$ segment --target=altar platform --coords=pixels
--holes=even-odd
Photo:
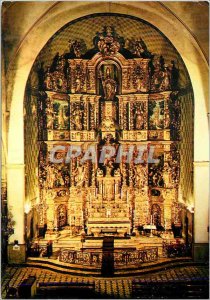
[[[75,273],[86,272],[94,276],[99,276],[103,275],[104,266],[108,267],[112,265],[112,272],[109,272],[109,276],[124,276],[133,273],[138,273],[145,268],[155,268],[159,268],[164,263],[169,264],[177,259],[182,264],[191,260],[188,254],[184,255],[180,255],[181,247],[179,252],[174,253],[175,255],[169,256],[166,250],[167,245],[174,246],[172,245],[180,246],[185,245],[184,240],[172,238],[172,235],[166,232],[161,236],[154,235],[152,236],[141,235],[137,232],[131,236],[129,235],[123,236],[112,233],[106,234],[101,233],[100,236],[85,235],[84,233],[72,236],[69,229],[64,229],[58,235],[52,234],[50,244],[52,244],[52,251],[50,254],[47,249],[49,244],[48,236],[44,238],[34,241],[34,244],[38,249],[36,258],[30,254],[26,262],[33,265],[46,266],[53,269],[56,268],[66,272],[66,268],[69,268],[69,272]],[[112,241],[112,247],[107,250],[104,246],[104,241],[108,239]]]
[[[53,252],[57,252],[63,249],[69,249],[78,251],[80,250],[101,251],[102,249],[104,236],[114,236],[114,250],[123,250],[130,249],[139,250],[149,248],[158,247],[158,257],[164,257],[163,249],[164,247],[164,243],[176,243],[177,239],[173,238],[172,236],[165,233],[162,237],[154,235],[152,237],[144,235],[140,235],[132,236],[129,235],[125,236],[118,235],[114,233],[100,233],[98,237],[87,235],[82,237],[81,235],[71,235],[68,229],[63,229],[65,230],[60,231],[58,235],[53,234],[44,238],[34,240],[34,244],[38,244],[39,248],[42,249],[46,248],[47,242],[51,239],[53,246]],[[182,244],[185,240],[179,239]]]

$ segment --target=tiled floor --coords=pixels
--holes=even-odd
[[[8,282],[10,287],[18,287],[23,280],[29,276],[36,276],[38,282],[60,282],[58,281],[67,282],[88,282],[92,283],[95,282],[96,290],[99,293],[110,298],[118,298],[122,299],[127,298],[131,298],[131,291],[132,277],[124,278],[100,278],[78,277],[66,274],[59,273],[39,268],[30,267],[23,267],[19,268],[15,267],[7,267],[6,270],[2,276],[2,298],[6,297],[5,287]],[[207,266],[190,266],[186,267],[180,267],[154,273],[151,273],[146,275],[136,276],[135,279],[140,279],[159,281],[168,280],[166,281],[172,280],[187,279],[185,280],[196,279],[194,278],[201,279],[208,278],[209,272]]]

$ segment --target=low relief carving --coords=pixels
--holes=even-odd
[[[95,128],[95,121],[96,123],[95,116],[95,112],[94,114],[95,110],[95,104],[90,104],[89,108],[91,109],[89,109],[90,115],[90,130],[94,130]]]
[[[47,124],[47,129],[53,129],[54,117],[53,103],[49,97],[46,102],[46,108]]]
[[[69,191],[66,189],[62,189],[58,191],[57,190],[57,195],[55,196],[60,197],[64,197],[68,195],[69,195]]]
[[[44,188],[49,189],[57,188],[62,186],[65,187],[69,187],[70,183],[70,178],[68,166],[60,164],[46,163],[42,161],[40,161],[39,168],[39,184],[40,188]]]
[[[76,103],[72,103],[71,112],[71,129],[76,130],[82,130],[83,128],[83,120],[84,112],[84,108],[82,103],[80,103],[74,102]]]
[[[135,184],[136,187],[141,187],[141,188],[148,185],[148,175],[147,166],[143,164],[137,164],[139,165],[134,165]]]
[[[149,77],[148,67],[148,63],[136,63],[133,69],[133,85],[137,92],[146,92],[148,91]]]
[[[91,177],[92,172],[91,171],[91,165],[87,162],[83,163],[82,160],[84,156],[84,154],[83,152],[80,156],[71,160],[71,185],[77,187],[77,188],[85,186],[89,186],[89,184]]]
[[[95,88],[95,74],[93,70],[88,69],[87,74],[87,87],[88,91],[90,88],[90,90]]]
[[[133,68],[129,67],[128,68],[122,71],[122,85],[123,89],[128,90],[132,87],[132,79],[131,81],[132,75],[132,69]]]
[[[74,83],[75,93],[81,93],[83,91],[86,77],[85,74],[84,65],[81,61],[81,63],[76,65],[76,67],[74,71]]]
[[[146,107],[146,103],[144,102],[136,102],[134,105],[134,127],[136,130],[140,130],[147,129],[147,120]]]
[[[118,35],[115,30],[114,27],[106,26],[105,25],[102,31],[103,32],[97,32],[95,37],[94,37],[93,41],[95,45],[99,50],[103,56],[113,55],[117,53],[119,50],[123,41],[123,38]]]
[[[83,54],[87,51],[87,48],[84,40],[82,39],[78,40],[70,39],[69,42],[69,55],[67,55],[73,58],[76,57],[76,58],[80,58],[82,55]]]
[[[179,70],[176,68],[174,60],[173,62],[172,60],[170,65],[166,64],[164,59],[161,55],[158,60],[156,59],[153,64],[151,70],[152,77],[151,78],[151,91],[156,92],[174,90],[178,89],[178,86]]]
[[[151,52],[148,49],[145,43],[141,37],[137,38],[130,38],[132,39],[127,38],[125,41],[125,48],[129,50],[131,53],[135,55],[135,57],[147,58],[151,58],[152,56]]]
[[[180,136],[180,132],[181,118],[181,109],[179,101],[180,100],[176,97],[178,96],[174,96],[169,103],[170,117],[170,126],[172,137],[175,140],[179,140]]]
[[[51,90],[55,91],[66,92],[69,90],[68,81],[68,69],[69,67],[68,62],[63,55],[59,55],[59,53],[57,53],[54,58],[52,63],[50,67],[49,65],[46,70],[44,84],[44,89],[47,90]]]

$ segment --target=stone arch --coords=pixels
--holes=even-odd
[[[69,21],[74,20],[81,16],[85,16],[87,12],[92,13],[108,12],[123,13],[138,17],[142,14],[145,20],[158,28],[171,42],[175,46],[182,58],[186,66],[190,76],[194,92],[195,103],[194,152],[194,193],[195,203],[200,211],[205,213],[205,209],[203,204],[199,205],[200,192],[199,183],[199,176],[203,171],[208,179],[208,165],[205,164],[208,160],[208,123],[207,119],[208,93],[207,89],[208,71],[207,63],[199,46],[191,34],[170,11],[165,10],[157,3],[147,4],[142,2],[140,7],[138,2],[127,3],[117,2],[108,3],[104,2],[94,3],[74,3],[70,6],[67,2],[58,2],[51,7],[30,29],[17,49],[15,57],[11,63],[7,75],[8,84],[6,92],[6,97],[11,100],[8,106],[10,110],[8,141],[7,177],[8,187],[8,203],[13,206],[18,199],[20,206],[12,208],[16,210],[18,229],[10,240],[18,239],[23,245],[24,220],[18,220],[19,216],[23,214],[25,194],[24,187],[25,183],[24,160],[24,134],[23,130],[24,126],[23,100],[27,79],[33,64],[39,52],[53,34]],[[198,221],[200,225],[198,227],[204,229],[207,222]],[[208,201],[208,189],[206,188],[204,202]],[[207,235],[207,231],[199,241],[206,241]],[[37,36],[42,36],[42,37],[37,44]],[[14,178],[19,178],[14,185]],[[185,43],[182,42],[184,37]],[[13,198],[15,193],[16,199]]]

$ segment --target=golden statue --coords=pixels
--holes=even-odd
[[[105,99],[106,100],[114,100],[115,95],[116,91],[116,86],[117,88],[116,82],[115,80],[111,78],[111,71],[109,67],[106,70],[106,75],[105,79],[102,73],[101,75],[102,83],[104,91]]]

